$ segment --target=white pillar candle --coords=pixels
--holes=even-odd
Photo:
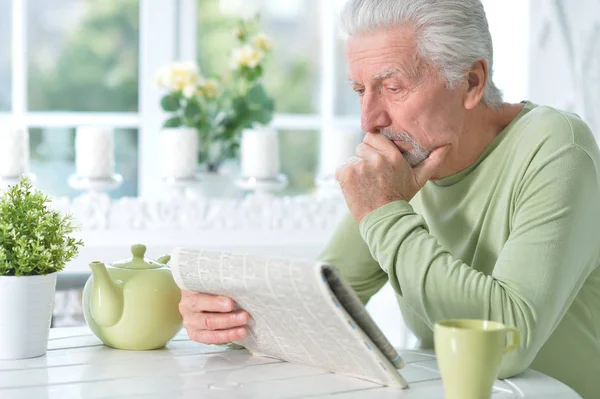
[[[334,176],[337,168],[346,163],[349,158],[355,155],[356,147],[361,143],[364,136],[363,132],[359,130],[346,130],[337,128],[323,134],[321,140],[321,160],[320,175],[324,177],[329,177]]]
[[[21,127],[6,126],[0,129],[0,177],[9,178],[14,178],[20,176],[28,171],[29,159],[29,134],[27,128]]]
[[[198,165],[198,134],[196,128],[182,127],[177,128],[163,128],[160,134],[160,157],[162,165],[162,176],[166,178],[183,179],[193,179],[197,173]]]
[[[241,144],[241,172],[244,177],[253,177],[259,179],[273,179],[279,174],[280,170],[279,149],[278,136],[276,130],[265,128],[253,128],[243,130]]]
[[[76,172],[78,176],[96,179],[106,179],[111,177],[114,173],[115,164],[114,155],[114,133],[112,128],[96,126],[82,126],[77,129],[76,138]]]

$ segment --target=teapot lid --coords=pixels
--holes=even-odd
[[[111,266],[120,268],[141,270],[144,269],[155,269],[167,266],[166,265],[154,260],[144,258],[146,250],[146,246],[142,244],[136,244],[131,247],[132,257],[112,263]]]

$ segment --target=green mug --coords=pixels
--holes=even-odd
[[[444,321],[434,324],[434,342],[437,361],[443,384],[446,399],[490,399],[494,382],[498,376],[501,362],[503,355],[518,348],[520,341],[520,335],[517,329],[494,321],[462,319]],[[512,336],[509,342],[508,335]]]

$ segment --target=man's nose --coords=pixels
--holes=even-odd
[[[391,123],[390,117],[387,111],[383,105],[379,93],[365,93],[361,106],[361,128],[363,132],[372,133],[377,133],[379,129],[389,126]]]

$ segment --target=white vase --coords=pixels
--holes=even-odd
[[[198,137],[196,129],[192,128],[166,128],[161,131],[159,157],[162,163],[161,173],[163,178],[184,179],[190,179],[195,177],[198,167]]]
[[[31,276],[0,276],[0,359],[21,359],[41,356],[46,353],[56,287],[57,273],[47,275]]]

